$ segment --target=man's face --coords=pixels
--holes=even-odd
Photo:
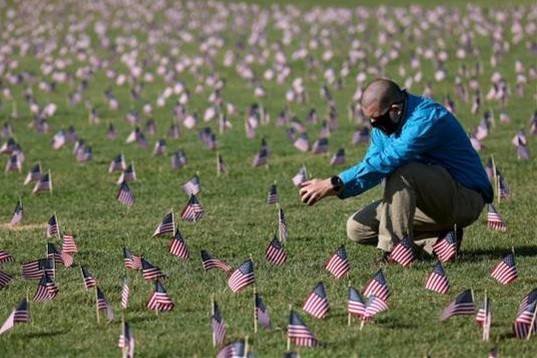
[[[381,130],[388,135],[390,135],[396,131],[399,126],[400,121],[402,116],[402,104],[393,104],[386,109],[381,109],[377,103],[373,103],[363,109],[364,114],[368,117],[370,122],[371,126],[377,128]]]

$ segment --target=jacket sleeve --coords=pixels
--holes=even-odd
[[[386,142],[380,149],[372,136],[372,142],[363,160],[354,166],[340,173],[339,176],[343,183],[343,191],[338,195],[341,199],[360,194],[380,183],[382,179],[400,167],[419,158],[421,154],[430,150],[438,145],[441,139],[444,115],[438,107],[432,107],[414,113],[408,118],[401,131],[400,136]]]

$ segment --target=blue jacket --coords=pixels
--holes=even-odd
[[[473,148],[467,135],[458,121],[446,108],[430,99],[408,94],[408,98],[402,125],[398,131],[388,136],[378,129],[374,128],[371,134],[371,143],[363,160],[352,167],[340,173],[339,176],[345,186],[339,197],[344,198],[360,194],[379,184],[383,178],[407,163],[415,161],[427,164],[436,164],[445,168],[455,180],[467,188],[474,190],[482,194],[485,202],[490,203],[493,199],[493,191],[478,154]]]

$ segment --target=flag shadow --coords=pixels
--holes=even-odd
[[[500,258],[507,253],[511,252],[511,248],[504,248],[496,247],[498,248],[484,249],[478,249],[470,251],[463,250],[461,255],[459,256],[457,260],[462,261],[474,261],[479,258]],[[515,253],[515,257],[533,257],[537,256],[537,246],[529,246],[515,246],[514,249]]]

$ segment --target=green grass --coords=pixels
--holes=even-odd
[[[262,102],[273,122],[260,128],[254,141],[245,140],[242,114],[255,100],[251,85],[217,62],[215,70],[227,79],[223,96],[242,112],[232,118],[233,130],[218,136],[220,152],[231,170],[228,176],[215,177],[215,153],[204,148],[197,138],[197,131],[184,130],[180,140],[168,140],[168,154],[179,148],[185,149],[190,163],[178,172],[171,171],[169,156],[153,158],[150,151],[122,143],[131,129],[122,119],[127,110],[144,105],[132,101],[125,87],[117,88],[99,71],[84,97],[97,106],[103,120],[99,126],[89,126],[84,106],[69,107],[65,97],[74,87],[60,83],[57,93],[43,93],[33,86],[39,103],[56,102],[60,109],[50,121],[52,129],[48,135],[38,135],[26,127],[31,117],[21,94],[25,87],[9,85],[17,98],[19,119],[9,119],[11,104],[5,101],[0,109],[0,119],[10,121],[27,157],[23,174],[0,174],[0,218],[7,223],[20,194],[25,206],[25,225],[42,224],[56,211],[63,231],[73,231],[80,250],[74,262],[89,266],[119,318],[120,280],[126,274],[120,253],[124,244],[137,254],[142,253],[171,276],[164,284],[176,305],[174,312],[157,316],[144,307],[152,289],[138,273],[128,272],[131,283],[131,304],[125,315],[136,337],[136,354],[150,357],[206,357],[214,355],[209,318],[210,296],[214,294],[227,323],[229,339],[248,336],[254,352],[261,357],[278,357],[285,351],[288,304],[293,304],[311,329],[326,346],[318,349],[299,349],[305,357],[394,356],[483,356],[497,343],[502,356],[535,356],[534,340],[525,343],[509,336],[519,300],[537,284],[533,225],[536,161],[518,162],[510,140],[516,131],[525,126],[534,108],[535,80],[528,85],[525,98],[511,97],[506,108],[514,123],[496,126],[485,142],[484,159],[493,153],[513,191],[513,199],[498,206],[510,229],[504,234],[490,232],[482,219],[466,230],[463,256],[445,267],[452,286],[449,296],[431,294],[422,287],[434,261],[422,261],[409,269],[393,266],[386,267],[386,276],[391,289],[390,310],[360,332],[358,323],[346,327],[347,280],[335,281],[321,266],[340,244],[345,244],[352,264],[350,279],[354,287],[361,288],[378,267],[372,263],[377,252],[374,248],[355,245],[346,239],[345,222],[352,213],[381,195],[379,187],[350,200],[328,199],[311,208],[301,204],[290,179],[303,163],[317,177],[329,177],[342,169],[328,166],[329,157],[299,154],[287,140],[284,129],[273,125],[279,111],[286,106],[284,95],[293,77],[304,77],[310,100],[306,105],[290,104],[290,110],[303,120],[312,106],[324,117],[327,108],[319,96],[320,79],[308,79],[304,63],[291,63],[294,72],[284,86],[264,82],[268,95]],[[110,325],[96,323],[94,294],[84,290],[78,267],[57,272],[60,293],[54,302],[30,305],[33,323],[19,326],[0,338],[0,356],[119,356],[117,345],[120,328],[119,319]],[[1,227],[0,247],[16,256],[16,263],[3,265],[1,269],[18,276],[11,286],[1,291],[0,320],[8,316],[13,306],[28,293],[32,296],[38,283],[21,279],[19,264],[43,256],[46,244],[44,227],[14,231]],[[251,289],[232,295],[222,272],[202,272],[199,250],[206,249],[235,266],[252,254],[256,265],[257,288],[267,304],[276,329],[253,334]],[[198,171],[202,182],[200,200],[207,214],[198,224],[178,223],[187,242],[193,258],[183,263],[167,253],[167,239],[151,239],[155,227],[170,208],[180,211],[187,200],[180,186]],[[438,314],[464,288],[473,288],[479,303],[486,289],[493,302],[492,343],[483,343],[472,317],[457,317],[440,324]],[[277,227],[277,209],[265,204],[267,187],[276,179],[289,226],[288,263],[282,268],[270,268],[264,260],[264,251]],[[341,91],[332,90],[337,104],[340,126],[330,138],[331,153],[344,145],[349,165],[360,160],[366,146],[351,147],[351,134],[356,126],[348,121],[346,108],[355,90],[355,67]],[[138,201],[129,211],[114,200],[117,175],[107,174],[108,162],[120,152],[135,163],[139,180],[131,185]],[[86,164],[75,163],[70,147],[57,152],[49,148],[52,134],[73,124],[81,137],[94,147],[94,160]],[[320,322],[302,314],[300,307],[314,285],[321,280],[325,283],[332,309],[328,318]],[[513,245],[516,251],[520,279],[510,287],[500,287],[487,272]],[[37,161],[52,172],[54,191],[53,195],[30,196],[31,188],[21,186],[27,170]],[[514,60],[519,59],[529,66],[534,60],[523,42],[514,46],[502,59],[499,69],[514,88]],[[156,139],[166,137],[173,100],[154,112],[158,134],[148,138],[151,149]],[[454,73],[462,62],[471,67],[476,59],[448,62],[449,81],[433,85],[435,98],[440,101],[445,93],[452,93]],[[481,52],[484,73],[478,79],[486,92],[493,69],[489,65],[490,41],[478,36],[475,42]],[[264,135],[272,151],[269,168],[251,168],[250,163]],[[334,66],[339,66],[350,45],[343,26],[330,25],[336,32]],[[468,105],[457,99],[458,118],[469,131],[479,122],[481,116],[471,116]],[[401,63],[407,64],[415,44],[404,45],[402,59],[387,66],[386,74],[401,82],[397,69]],[[123,108],[117,112],[107,110],[102,92],[111,85]],[[194,95],[188,109],[202,114],[207,105],[208,90]],[[153,102],[165,86],[160,79],[144,88],[144,97]],[[20,57],[21,69],[38,73],[40,63],[35,57]],[[109,121],[119,129],[119,139],[112,142],[103,138]],[[227,42],[217,58],[221,59],[225,49],[233,46],[240,28],[225,34]],[[296,20],[302,31],[293,47],[308,36],[308,25]],[[179,76],[193,92],[196,80],[189,74]],[[432,65],[423,61],[424,78],[432,80]],[[452,35],[440,32],[425,36],[442,36],[453,50]],[[181,49],[186,55],[194,55],[196,46],[190,44]],[[484,108],[499,113],[499,105],[485,101]],[[320,125],[308,127],[310,138],[315,139]],[[422,93],[424,82],[409,89],[414,93]],[[270,27],[268,35],[276,39],[281,33]],[[5,8],[0,15],[0,30],[5,18]],[[530,150],[535,150],[534,139],[530,137]],[[58,23],[69,23],[65,16]],[[82,16],[74,7],[70,12]]]

